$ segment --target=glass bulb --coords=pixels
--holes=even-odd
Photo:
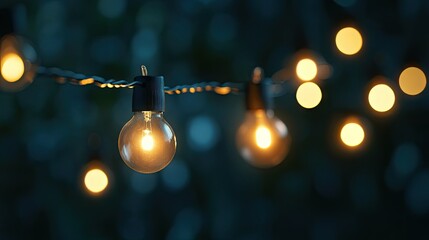
[[[168,165],[173,158],[176,151],[176,138],[172,128],[165,120],[162,112],[142,111],[144,112],[135,112],[130,121],[125,124],[120,133],[118,143],[120,154],[124,162],[132,169],[138,172],[145,173],[152,173],[160,171]]]
[[[20,91],[31,83],[36,73],[36,67],[37,55],[33,47],[24,39],[15,35],[5,35],[0,41],[0,89],[7,91]]]
[[[274,116],[273,111],[257,110],[251,110],[247,112],[244,121],[238,130],[237,135],[237,146],[243,158],[253,166],[261,168],[266,168],[273,167],[279,164],[283,161],[289,150],[290,141],[290,136],[286,125],[280,120]]]

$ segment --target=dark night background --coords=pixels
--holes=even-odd
[[[152,75],[164,75],[167,86],[205,81],[247,82],[254,66],[261,66],[268,77],[286,67],[296,52],[304,48],[312,50],[324,58],[333,70],[330,78],[318,81],[323,93],[322,103],[313,110],[301,108],[294,97],[298,81],[290,78],[290,93],[275,99],[275,113],[289,128],[292,138],[290,153],[282,164],[272,169],[260,170],[249,166],[240,156],[235,146],[235,133],[245,114],[244,95],[220,95],[205,93],[166,96],[166,118],[175,130],[178,143],[177,153],[171,164],[161,172],[150,175],[138,174],[125,166],[117,149],[117,138],[122,127],[131,117],[131,89],[103,89],[92,86],[61,85],[48,78],[39,78],[19,93],[0,92],[0,239],[371,239],[429,239],[429,173],[427,140],[429,134],[428,119],[429,96],[426,90],[415,98],[402,93],[397,83],[401,69],[413,63],[428,73],[429,35],[428,23],[429,2],[424,0],[319,0],[266,0],[262,1],[204,0],[138,1],[134,0],[62,1],[43,0],[15,2],[2,0],[0,7],[13,7],[15,14],[15,31],[29,40],[38,52],[39,65],[59,67],[82,73],[129,80],[140,73],[139,66],[144,63]],[[396,104],[390,115],[374,114],[366,100],[367,84],[377,74],[386,76],[395,88]],[[366,146],[358,151],[348,151],[339,144],[337,129],[341,121],[351,115],[362,116],[367,124]],[[110,185],[105,194],[97,197],[89,196],[82,188],[82,173],[86,165],[95,155],[110,171]],[[364,41],[363,49],[355,56],[342,56],[335,47],[334,38],[337,31],[347,24],[355,26],[361,31]]]

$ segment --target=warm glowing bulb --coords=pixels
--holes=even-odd
[[[245,120],[241,125],[238,130],[236,139],[238,148],[243,158],[252,165],[261,168],[267,168],[275,166],[281,163],[284,159],[289,151],[290,139],[290,135],[286,126],[283,122],[274,116],[272,111],[258,110],[249,110],[246,114]]]
[[[18,54],[14,53],[9,53],[7,54],[1,58],[1,74],[4,79],[8,82],[12,83],[18,81],[23,76],[25,68],[24,67],[24,63],[22,59]]]
[[[373,86],[368,95],[368,100],[370,105],[375,111],[380,112],[386,112],[390,110],[394,105],[395,101],[395,96],[394,92],[391,87],[385,84],[378,84],[378,85]]]
[[[359,52],[362,47],[363,43],[363,41],[362,37],[360,33],[357,29],[351,27],[347,27],[342,29],[337,33],[335,41],[336,45],[340,52],[347,55],[353,55]]]
[[[271,144],[271,134],[268,128],[264,126],[259,126],[256,130],[255,134],[255,138],[257,146],[262,149],[267,149]]]
[[[118,142],[120,154],[124,162],[131,168],[136,171],[143,173],[153,173],[161,170],[169,164],[173,158],[176,150],[176,138],[172,128],[165,120],[162,112],[155,112],[146,111],[142,112],[135,112],[134,115],[128,123],[127,122],[121,131]]]
[[[399,83],[401,90],[405,93],[409,95],[417,95],[419,94],[425,89],[427,82],[426,76],[422,70],[416,67],[409,67],[402,71],[399,78]]]
[[[297,63],[296,68],[296,74],[300,80],[307,81],[313,80],[316,76],[318,72],[318,68],[316,63],[314,60],[307,58],[303,59],[302,59]]]
[[[296,98],[299,104],[303,107],[309,109],[316,107],[321,101],[322,97],[322,93],[318,85],[312,82],[308,82],[301,84],[297,90],[296,94]]]
[[[36,73],[36,67],[35,63],[37,59],[37,55],[32,46],[21,37],[14,35],[5,35],[0,40],[0,89],[2,90],[15,92],[21,90],[31,83]]]
[[[108,185],[109,181],[106,173],[102,170],[98,168],[96,168],[89,170],[85,175],[84,180],[85,188],[92,193],[96,194],[100,193],[105,190]]]
[[[365,133],[363,128],[359,123],[353,122],[351,122],[344,125],[341,130],[340,137],[343,143],[348,146],[351,147],[355,147],[361,144],[363,141],[365,137]]]

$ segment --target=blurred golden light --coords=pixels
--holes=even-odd
[[[231,88],[229,87],[217,87],[214,89],[216,93],[221,95],[225,95],[231,92]]]
[[[307,81],[313,80],[316,76],[318,72],[318,68],[316,62],[313,60],[308,58],[304,58],[299,61],[296,66],[296,74],[300,80]]]
[[[368,100],[370,105],[375,111],[380,112],[385,112],[390,110],[393,106],[395,102],[395,96],[394,92],[391,87],[385,84],[378,84],[378,85],[373,86],[368,95]]]
[[[312,82],[308,82],[301,84],[297,90],[296,94],[296,98],[299,104],[303,107],[309,109],[316,107],[321,101],[322,97],[322,93],[318,85]]]
[[[409,95],[417,95],[423,91],[425,89],[427,81],[424,72],[420,69],[416,67],[409,67],[402,71],[399,78],[399,83],[401,90],[405,93]]]
[[[359,123],[353,122],[351,122],[344,125],[341,130],[340,137],[343,143],[348,146],[351,147],[355,147],[361,144],[363,141],[365,137],[365,133],[363,128]]]
[[[92,193],[99,193],[105,190],[108,185],[108,178],[105,172],[99,168],[95,168],[90,170],[85,174],[84,181],[85,187]]]
[[[270,131],[267,127],[263,126],[259,126],[256,130],[255,135],[256,143],[259,148],[266,149],[271,145],[272,140]]]
[[[353,55],[359,52],[362,47],[363,43],[363,41],[362,37],[360,33],[357,29],[351,27],[347,27],[342,29],[337,33],[335,41],[336,45],[340,52],[347,55]]]
[[[12,83],[18,81],[23,76],[25,68],[24,63],[22,59],[18,54],[14,53],[9,53],[7,54],[1,58],[1,74],[6,81]]]

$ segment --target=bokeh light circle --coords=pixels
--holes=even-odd
[[[197,116],[191,120],[188,129],[189,140],[189,144],[194,150],[199,151],[207,151],[213,148],[218,141],[220,137],[219,132],[219,127],[215,120],[211,116],[201,115]]]
[[[102,170],[98,168],[93,168],[95,169],[90,169],[85,175],[84,180],[85,188],[92,193],[99,193],[105,190],[108,185],[108,178],[106,173]]]
[[[343,143],[348,146],[351,147],[356,147],[358,146],[364,141],[365,137],[365,132],[363,128],[359,123],[355,122],[350,122],[345,124],[342,128],[340,133],[340,137]]]
[[[361,50],[363,44],[363,40],[362,36],[358,30],[354,28],[350,27],[346,27],[337,32],[335,40],[336,44],[336,45],[339,51],[346,55],[353,55],[357,53]]]
[[[390,110],[394,105],[395,101],[395,96],[394,92],[391,87],[385,84],[378,84],[371,88],[371,89],[368,95],[368,100],[370,105],[375,111],[380,112],[386,112]]]
[[[296,66],[296,74],[298,78],[304,81],[310,81],[314,79],[317,75],[318,71],[318,68],[316,63],[314,60],[307,58],[306,58],[299,60]]]
[[[416,67],[409,67],[402,71],[399,78],[399,83],[401,90],[405,93],[409,95],[417,95],[421,93],[425,88],[427,83],[427,80],[424,72],[420,69]]]
[[[321,90],[318,85],[312,82],[307,82],[302,84],[301,84],[297,90],[296,94],[296,98],[299,104],[303,107],[309,109],[316,107],[321,101],[322,97],[322,93]]]

